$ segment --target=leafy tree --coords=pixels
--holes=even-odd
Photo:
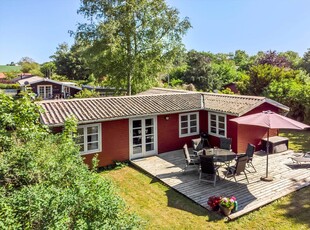
[[[265,64],[278,67],[284,67],[289,68],[293,65],[292,64],[284,55],[280,55],[275,51],[267,51],[267,52],[260,56],[258,58],[256,62],[257,65],[265,65]]]
[[[24,57],[19,61],[19,65],[21,65],[21,71],[24,73],[31,73],[33,75],[43,76],[42,72],[40,70],[40,65],[37,63],[32,59],[28,57]]]
[[[310,79],[308,75],[303,71],[294,71],[294,78],[283,78],[278,81],[272,81],[265,89],[263,93],[266,96],[282,103],[290,107],[290,116],[296,119],[301,121],[310,122]]]
[[[56,69],[56,66],[54,62],[45,62],[47,63],[43,63],[40,67],[40,70],[44,75],[46,78],[51,78],[53,74],[53,73]]]
[[[310,47],[309,49],[308,47],[307,52],[304,53],[301,63],[301,67],[304,69],[310,74]]]
[[[252,63],[252,61],[249,56],[245,51],[241,50],[236,50],[234,54],[233,59],[235,63],[235,64],[238,68],[239,71],[248,71]]]
[[[106,76],[109,80],[110,84],[118,88],[123,88],[127,85],[128,96],[133,92],[138,92],[154,84],[161,73],[168,68],[180,51],[182,37],[191,26],[187,18],[180,20],[176,9],[168,6],[164,0],[143,0],[139,1],[133,0],[82,0],[81,6],[78,12],[84,16],[89,23],[79,24],[74,38],[88,48],[86,53],[87,59],[94,74],[98,77]]]
[[[101,177],[94,170],[89,170],[79,155],[79,148],[72,139],[72,135],[76,130],[76,124],[73,118],[66,121],[65,129],[62,134],[52,134],[43,126],[39,122],[39,107],[32,103],[27,95],[16,100],[4,94],[0,94],[0,139],[1,143],[0,156],[0,228],[5,229],[130,229],[140,226],[137,217],[127,213],[123,201],[115,193],[115,188],[111,182]]]
[[[263,64],[265,65],[259,65],[253,66],[250,68],[249,75],[250,77],[248,91],[247,93],[249,94],[258,96],[262,94],[264,90],[271,82],[275,81],[279,81],[284,78],[291,79],[295,78],[295,74],[294,70],[291,69],[281,68],[267,64]]]
[[[56,50],[55,54],[51,56],[56,67],[56,71],[55,69],[56,74],[65,76],[69,79],[76,80],[83,80],[87,79],[87,78],[90,73],[90,69],[89,69],[85,59],[83,56],[83,51],[82,47],[78,44],[73,45],[70,49],[67,43],[61,43],[56,49]]]
[[[219,54],[213,55],[209,53],[193,51],[188,52],[187,61],[187,69],[181,78],[184,82],[188,83],[192,83],[200,90],[209,91],[220,90],[224,85],[232,82],[239,81],[241,76],[238,72],[234,62],[228,58],[228,55]]]
[[[291,51],[285,51],[287,52],[283,52],[279,53],[279,56],[282,56],[286,58],[292,65],[291,67],[294,69],[298,69],[300,67],[302,59],[301,58],[297,52]]]

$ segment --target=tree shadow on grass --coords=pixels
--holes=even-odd
[[[214,212],[210,211],[204,207],[194,202],[184,195],[173,189],[168,187],[167,185],[158,179],[154,177],[152,177],[152,179],[151,183],[159,183],[163,185],[167,188],[166,192],[167,199],[168,201],[167,206],[177,209],[185,211],[197,216],[207,216],[209,221],[218,221],[223,219],[223,216]]]
[[[298,191],[291,195],[289,199],[290,199],[288,204],[287,202],[281,204],[280,201],[277,207],[277,208],[286,210],[285,211],[284,216],[297,224],[305,224],[310,230],[310,198],[309,200],[310,194],[310,188],[309,186],[307,187],[302,189]]]

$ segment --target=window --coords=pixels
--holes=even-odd
[[[214,113],[210,113],[209,111],[209,134],[212,135],[223,137],[226,137],[226,115]]]
[[[81,155],[99,152],[101,151],[101,124],[91,124],[93,125],[88,125],[78,126],[77,133],[77,144],[80,145],[80,151]]]
[[[52,98],[52,86],[50,85],[39,85],[38,87],[37,94],[38,92],[38,96],[42,97],[44,99],[48,99]]]
[[[182,114],[179,115],[179,135],[180,137],[184,137],[193,135],[197,135],[199,132],[199,113],[197,112],[194,113]]]

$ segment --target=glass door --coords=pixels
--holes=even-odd
[[[130,151],[131,159],[139,158],[152,155],[157,153],[157,147],[156,118],[154,117],[149,117],[147,118],[131,119],[130,122]]]

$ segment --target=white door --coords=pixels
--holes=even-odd
[[[52,98],[52,86],[50,85],[39,85],[38,88],[37,93],[38,91],[38,96],[40,96],[44,99],[48,99]]]
[[[157,154],[157,121],[156,117],[146,117],[144,118],[130,119],[129,124],[130,122],[130,159],[134,159],[143,157]]]

